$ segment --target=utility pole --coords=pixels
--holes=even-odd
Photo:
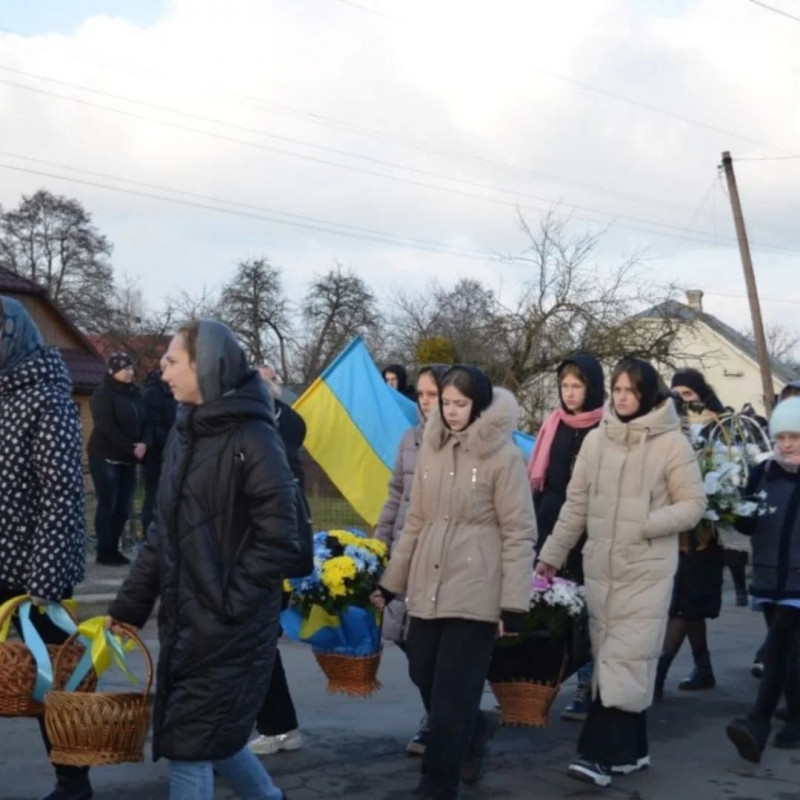
[[[764,404],[768,417],[771,412],[774,394],[771,366],[766,340],[749,246],[730,152],[724,151],[722,155],[722,164],[727,182],[746,285],[753,327],[755,346],[760,369]]]

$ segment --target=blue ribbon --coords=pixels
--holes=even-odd
[[[53,688],[53,668],[46,645],[30,619],[32,605],[31,601],[25,601],[19,605],[18,611],[23,640],[30,651],[36,665],[36,676],[33,697],[38,703],[43,703],[45,693]],[[56,626],[69,635],[75,632],[76,626],[69,614],[59,605],[49,604],[44,612]]]

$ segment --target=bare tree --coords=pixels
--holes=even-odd
[[[797,371],[800,370],[800,331],[790,328],[779,323],[767,323],[765,327],[765,335],[767,343],[767,348],[770,358],[780,362]],[[750,341],[754,341],[753,330],[749,328],[740,332]]]
[[[283,292],[280,270],[269,263],[266,257],[239,262],[235,276],[222,289],[220,306],[222,318],[238,336],[253,363],[260,364],[278,359],[283,380],[288,381],[287,345],[291,335],[289,304]]]
[[[576,352],[591,353],[604,362],[612,362],[625,355],[633,355],[671,365],[678,363],[683,355],[676,352],[677,335],[688,322],[674,314],[673,290],[659,288],[644,280],[638,272],[638,257],[630,257],[607,272],[591,263],[600,237],[591,233],[574,234],[568,229],[569,220],[552,211],[541,219],[535,231],[520,214],[520,226],[528,241],[528,248],[514,260],[527,265],[528,277],[516,303],[498,310],[495,317],[493,335],[506,355],[496,363],[505,367],[505,374],[497,377],[515,391],[522,390],[521,398],[531,422],[538,425],[545,409],[540,407],[541,395],[535,383],[540,375],[551,377],[554,370],[565,357]]]
[[[303,301],[302,314],[304,325],[303,335],[298,345],[298,364],[304,381],[310,381],[324,369],[354,336],[361,335],[369,339],[379,322],[375,296],[365,282],[350,271],[344,271],[339,263],[324,276],[319,276],[311,283]]]
[[[97,325],[108,318],[114,293],[113,271],[108,259],[112,251],[112,244],[92,225],[91,216],[77,200],[40,190],[31,196],[23,196],[18,208],[0,213],[0,265],[41,285],[77,326],[84,330],[97,330]]]

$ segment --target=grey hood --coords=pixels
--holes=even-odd
[[[251,371],[245,353],[228,327],[222,323],[214,320],[202,319],[199,324],[197,347],[197,369],[199,386],[204,403],[212,402],[229,393],[242,383]]]

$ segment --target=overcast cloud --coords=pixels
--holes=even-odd
[[[575,231],[607,229],[597,256],[607,266],[643,250],[643,268],[657,282],[707,289],[706,309],[740,328],[749,320],[728,200],[717,171],[721,150],[733,151],[766,319],[795,325],[800,308],[798,194],[800,154],[800,23],[743,0],[494,0],[226,0],[175,0],[171,3],[86,0],[58,17],[34,13],[39,3],[0,3],[0,166],[0,204],[9,208],[40,187],[79,198],[114,245],[115,273],[140,277],[146,301],[155,307],[167,293],[223,282],[242,258],[265,255],[284,270],[288,292],[298,299],[308,279],[340,260],[382,292],[438,277],[446,283],[465,275],[480,277],[509,300],[525,276],[520,266],[491,256],[518,252],[526,245],[515,220],[517,203],[532,223],[555,201],[572,214]],[[772,5],[800,17],[800,3],[774,0]],[[140,195],[167,197],[198,205],[182,205]]]

